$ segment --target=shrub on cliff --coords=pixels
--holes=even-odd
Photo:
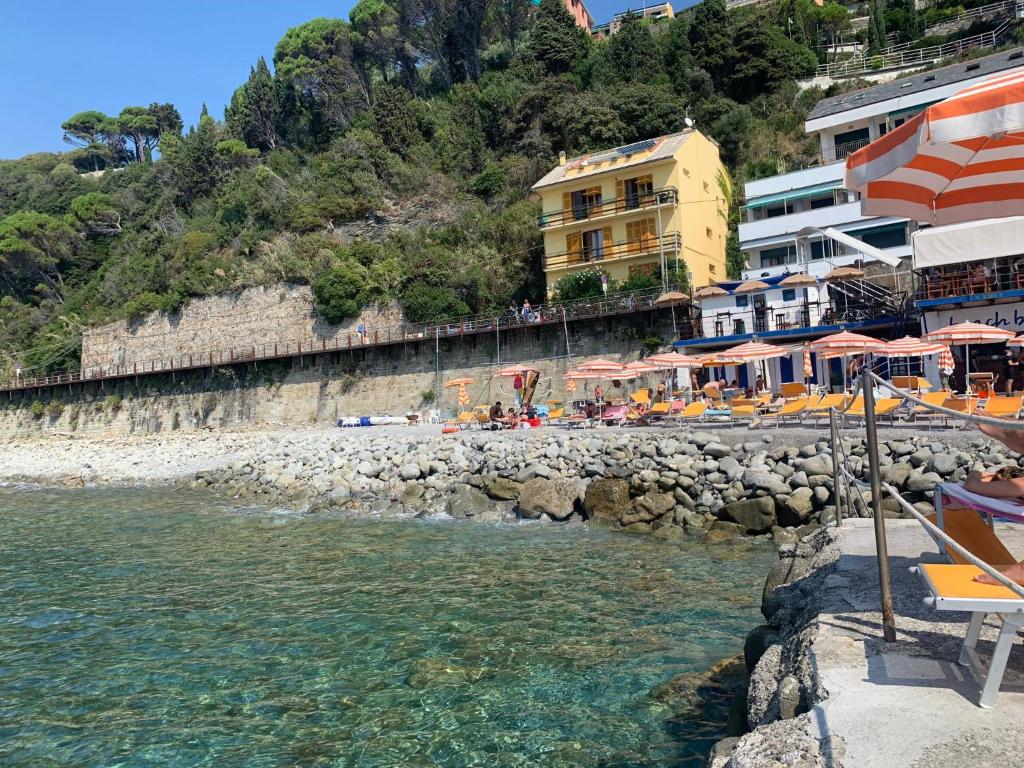
[[[338,324],[347,319],[357,316],[365,303],[368,286],[364,270],[361,266],[352,262],[342,262],[332,267],[313,284],[313,289],[317,310],[328,323]]]

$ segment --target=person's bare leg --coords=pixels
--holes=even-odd
[[[1001,573],[1017,583],[1024,585],[1024,561],[1003,569]],[[975,577],[973,580],[979,583],[995,585],[1002,585],[995,578],[987,574],[982,574]]]
[[[977,424],[979,431],[988,436],[999,441],[1012,450],[1020,453],[1024,453],[1024,430],[1015,430],[985,423]]]

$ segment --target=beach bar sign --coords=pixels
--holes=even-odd
[[[1013,302],[1015,303],[1000,304],[977,307],[968,307],[941,311],[925,312],[923,318],[926,332],[931,332],[940,328],[964,322],[975,322],[1010,331],[1019,332],[1024,332],[1024,302]]]

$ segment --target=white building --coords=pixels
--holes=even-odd
[[[747,278],[759,278],[801,270],[820,277],[835,268],[871,259],[864,254],[824,237],[812,238],[805,249],[798,248],[798,234],[807,227],[833,228],[899,258],[909,258],[911,237],[917,225],[902,218],[863,216],[857,195],[843,188],[844,160],[850,154],[899,125],[924,108],[996,73],[1024,67],[1024,49],[1016,49],[929,71],[862,90],[824,99],[810,111],[805,126],[807,133],[818,133],[821,148],[820,165],[749,182],[745,186],[745,220],[738,225],[741,247],[748,256]]]

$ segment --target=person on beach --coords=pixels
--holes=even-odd
[[[1017,377],[1017,371],[1019,363],[1017,357],[1011,348],[1006,348],[1001,374],[1004,388],[1004,392],[1006,396],[1011,396],[1013,392],[1014,383]]]
[[[495,424],[500,425],[505,422],[502,405],[500,401],[496,401],[494,405],[489,410],[489,421]]]
[[[603,392],[602,388],[599,384],[594,387],[594,399],[596,403],[600,404],[603,400]]]
[[[1024,499],[1024,476],[1001,479],[997,473],[984,473],[972,470],[968,475],[964,483],[965,490],[991,498],[1014,499]],[[1001,442],[1012,451],[1024,452],[1024,431],[986,424],[978,424],[978,429],[984,434]],[[1024,586],[1024,560],[1001,570],[1003,575]],[[978,575],[974,580],[980,583],[999,585],[997,580],[986,574]]]
[[[513,430],[518,428],[519,424],[519,417],[517,412],[515,408],[510,407],[507,416],[507,420],[508,428]]]

